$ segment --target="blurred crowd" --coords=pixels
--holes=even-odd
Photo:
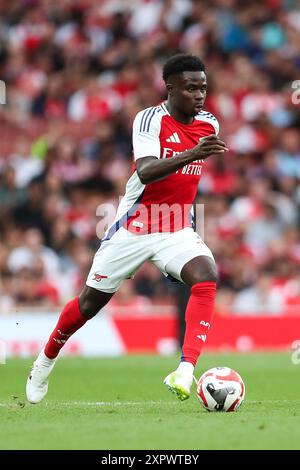
[[[300,92],[295,81],[300,80],[300,0],[164,0],[0,0],[0,79],[6,83],[6,104],[0,107],[0,313],[13,312],[21,308],[56,309],[80,291],[90,267],[93,256],[99,245],[97,206],[108,202],[117,205],[131,171],[132,159],[131,128],[136,113],[143,108],[157,104],[166,97],[161,71],[164,61],[175,52],[189,52],[200,56],[206,64],[209,85],[206,108],[220,120],[221,135],[231,150],[224,158],[213,157],[206,161],[197,201],[205,207],[204,233],[205,241],[214,253],[219,269],[219,284],[217,306],[219,314],[269,314],[300,313]],[[168,282],[155,267],[147,262],[132,281],[126,281],[112,301],[112,307],[127,306],[142,311],[147,306],[175,304],[176,287]]]

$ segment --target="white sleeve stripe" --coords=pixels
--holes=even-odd
[[[150,108],[150,110],[148,109],[145,110],[142,117],[139,131],[142,132],[142,128],[144,120],[147,114],[149,114],[149,113],[151,110],[153,108]]]
[[[150,128],[150,124],[153,117],[156,111],[155,107],[151,114],[147,119],[145,122],[143,131],[149,132]],[[147,131],[146,128],[146,124],[147,126]]]
[[[148,113],[143,116],[143,123],[141,123],[141,132],[145,132],[146,127],[148,119],[149,119],[149,117],[153,112],[153,108],[151,108],[146,112]]]
[[[195,119],[199,121],[203,121],[208,123],[212,125],[212,126],[215,130],[215,132],[218,136],[219,130],[219,123],[215,116],[209,112],[201,110],[195,117]]]
[[[154,107],[146,109],[143,114],[142,117],[140,124],[139,131],[140,133],[144,132],[149,133],[150,131],[150,126],[152,119],[157,112],[161,112],[162,108],[160,106],[158,107]]]
[[[217,120],[215,117],[215,116],[208,112],[201,111],[197,116],[201,117],[202,116],[208,118],[210,118],[212,120],[218,121]]]
[[[151,113],[148,113],[145,120],[144,121],[142,132],[148,132],[149,134],[150,129],[150,125],[153,117],[157,110],[157,108],[152,108],[152,109]]]
[[[202,111],[201,112],[197,114],[202,115],[207,115],[213,118],[214,119],[216,119],[210,112]]]

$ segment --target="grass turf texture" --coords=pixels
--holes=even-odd
[[[31,361],[19,359],[8,360],[7,365],[0,365],[0,449],[160,449],[186,449],[190,450],[211,449],[300,449],[300,429],[299,425],[300,411],[300,366],[292,365],[289,353],[245,355],[204,355],[199,362],[196,373],[197,377],[210,367],[225,365],[237,370],[244,379],[246,386],[246,399],[240,410],[234,413],[207,413],[200,405],[196,397],[195,384],[189,401],[181,402],[166,389],[162,382],[164,377],[175,368],[178,359],[174,357],[138,356],[104,359],[61,358],[58,362],[51,377],[48,395],[42,403],[35,405],[25,403],[24,387]]]

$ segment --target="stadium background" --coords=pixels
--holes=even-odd
[[[35,354],[50,331],[60,307],[79,291],[84,282],[99,241],[96,235],[97,218],[96,211],[99,204],[110,202],[116,205],[132,169],[131,129],[133,118],[140,109],[154,105],[166,97],[160,71],[166,58],[179,51],[195,53],[206,63],[209,86],[206,107],[220,120],[221,135],[231,150],[225,158],[209,158],[200,184],[197,202],[205,204],[205,240],[212,250],[218,263],[220,277],[214,329],[207,343],[210,348],[230,348],[245,351],[257,348],[288,348],[296,337],[299,320],[300,288],[300,185],[300,111],[292,84],[300,78],[300,2],[295,0],[240,1],[236,0],[178,1],[139,0],[119,1],[66,0],[54,3],[49,0],[0,1],[0,77],[6,84],[6,105],[0,105],[0,336],[6,343],[9,355]],[[67,347],[68,353],[107,354],[142,351],[172,352],[176,347],[178,298],[181,302],[188,293],[167,282],[151,264],[144,264],[133,281],[125,282],[106,309],[106,314],[77,334]]]

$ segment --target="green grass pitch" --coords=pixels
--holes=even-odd
[[[239,411],[232,413],[209,413],[202,409],[196,397],[195,385],[189,401],[181,402],[166,390],[162,382],[163,378],[177,366],[178,357],[138,356],[102,359],[60,358],[51,377],[48,395],[42,403],[35,405],[25,403],[24,387],[31,360],[9,359],[7,365],[0,365],[0,449],[134,449],[154,450],[177,449],[197,450],[206,449],[300,449],[300,366],[293,365],[289,353],[268,353],[263,354],[212,355],[204,354],[198,365],[195,375],[199,376],[210,367],[225,365],[237,370],[244,379],[246,386],[246,399]]]

